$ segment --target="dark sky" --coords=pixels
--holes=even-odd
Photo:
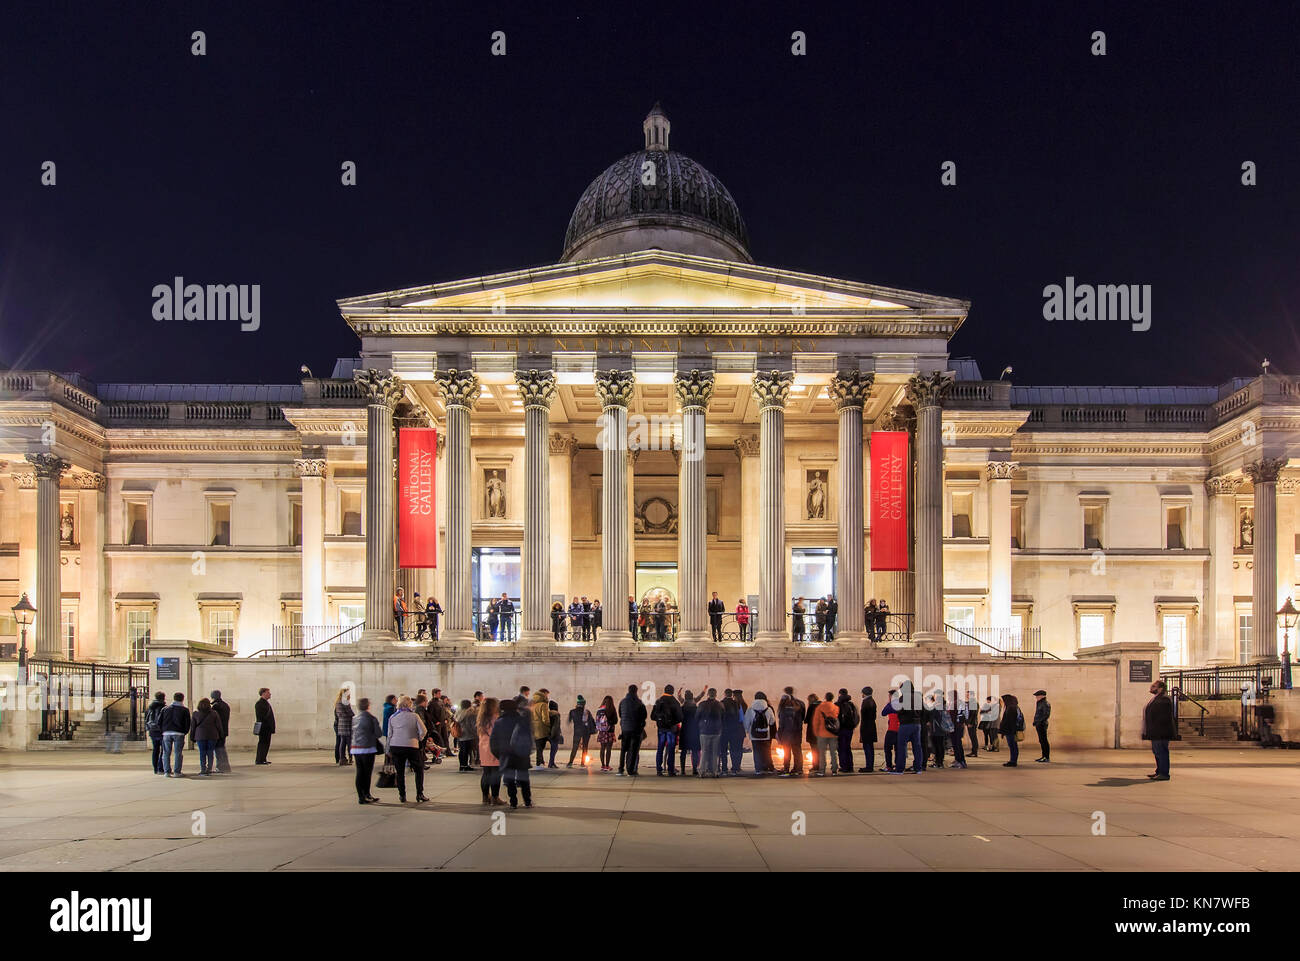
[[[0,353],[7,365],[81,371],[97,381],[295,382],[301,362],[321,373],[358,346],[333,304],[336,298],[556,261],[575,199],[606,164],[641,145],[641,118],[660,99],[673,123],[672,144],[718,174],[738,200],[760,263],[970,299],[974,308],[950,350],[977,358],[990,378],[1012,363],[1017,383],[1215,384],[1270,359],[1276,370],[1300,372],[1300,66],[1300,6],[1292,3],[843,3],[752,5],[602,3],[570,8],[368,1],[342,4],[8,3],[0,15]],[[179,274],[194,283],[262,284],[262,330],[240,334],[236,323],[153,321],[151,289]],[[1043,287],[1070,275],[1082,282],[1152,285],[1152,329],[1138,334],[1122,321],[1043,321]],[[340,186],[342,161],[358,163],[358,187]],[[942,161],[957,162],[958,187],[940,186]],[[490,56],[490,33],[506,31],[507,57]],[[791,31],[806,31],[808,56],[791,56]],[[191,31],[206,31],[207,57],[191,56]],[[43,161],[57,162],[57,187],[39,185]],[[1090,56],[1090,34],[1105,30],[1108,55]],[[1240,185],[1244,160],[1257,163],[1258,186]]]

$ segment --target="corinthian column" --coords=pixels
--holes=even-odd
[[[442,636],[449,643],[473,642],[471,575],[470,450],[470,415],[479,398],[480,384],[474,372],[451,369],[437,371],[435,375],[446,409],[447,510],[446,521],[446,595]]]
[[[326,623],[324,604],[324,495],[326,464],[325,458],[301,458],[293,463],[302,483],[301,520],[302,609],[303,625],[318,627]]]
[[[396,520],[393,445],[393,409],[403,395],[403,388],[398,378],[390,372],[368,368],[354,371],[354,378],[367,400],[367,481],[365,621],[361,639],[363,643],[391,642],[397,639],[392,605],[395,580],[395,524]]]
[[[1210,558],[1206,588],[1206,615],[1203,622],[1203,648],[1195,663],[1212,666],[1237,664],[1239,658],[1236,631],[1234,579],[1233,571],[1237,521],[1236,496],[1242,485],[1241,478],[1233,476],[1217,475],[1207,478],[1205,485],[1210,510],[1207,536]]]
[[[525,502],[522,565],[523,642],[553,642],[549,613],[551,586],[551,512],[548,461],[550,456],[549,427],[549,410],[557,390],[554,372],[547,370],[517,370],[515,376],[524,410],[524,430]]]
[[[1277,586],[1277,547],[1276,486],[1279,474],[1288,460],[1284,458],[1262,458],[1258,461],[1243,466],[1243,471],[1253,484],[1253,509],[1254,517],[1252,597],[1253,615],[1252,621],[1254,644],[1251,660],[1268,661],[1277,660],[1276,611],[1280,605]]]
[[[989,586],[989,621],[991,626],[1005,634],[1010,632],[1012,611],[1011,510],[1011,480],[1019,463],[1011,461],[990,461],[984,466],[988,480],[989,528],[988,582]],[[994,641],[995,646],[1010,650],[1019,648],[1020,640],[1003,637]]]
[[[947,639],[943,624],[942,485],[943,456],[941,438],[942,404],[952,386],[952,376],[946,372],[936,372],[926,375],[913,375],[906,384],[906,394],[916,411],[917,425],[916,564],[916,625],[913,637],[917,643],[945,643]]]
[[[683,425],[679,479],[679,574],[681,621],[678,639],[685,642],[704,643],[710,638],[707,629],[706,429],[705,416],[714,385],[713,371],[693,369],[675,374],[674,382],[675,394],[682,413]]]
[[[845,370],[836,373],[828,387],[838,409],[838,458],[840,469],[838,497],[838,555],[836,592],[838,607],[836,636],[838,640],[863,643],[867,640],[864,621],[865,562],[864,514],[863,411],[874,380],[874,373],[857,370]]]
[[[735,438],[733,444],[740,467],[741,569],[741,595],[757,595],[759,584],[759,547],[760,531],[758,505],[759,497],[759,466],[760,442],[757,434]],[[734,606],[731,598],[725,598],[730,609]]]
[[[762,371],[755,374],[752,385],[753,396],[760,409],[760,489],[759,612],[755,643],[761,645],[779,645],[790,641],[786,623],[786,609],[790,604],[786,589],[784,479],[784,409],[793,380],[793,372]]]
[[[61,596],[61,567],[59,486],[62,475],[72,467],[69,462],[53,454],[26,454],[26,460],[33,465],[36,477],[37,573],[37,614],[35,624],[35,654],[41,657],[62,657],[60,644]]]
[[[602,406],[601,425],[598,443],[602,450],[603,476],[602,499],[602,580],[604,641],[608,643],[632,643],[627,606],[624,601],[629,589],[629,538],[627,428],[628,406],[633,396],[634,376],[631,371],[609,370],[596,373],[596,391]]]
[[[551,550],[551,593],[566,595],[566,607],[572,575],[572,507],[571,503],[573,458],[578,448],[576,436],[557,434],[551,434],[549,441],[550,463],[548,481],[550,488],[551,525],[556,535],[550,538]]]

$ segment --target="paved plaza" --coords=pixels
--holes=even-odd
[[[965,771],[947,769],[906,776],[860,775],[804,780],[745,777],[715,780],[655,778],[652,753],[645,752],[639,779],[566,769],[532,773],[536,809],[482,808],[477,775],[458,774],[454,763],[434,767],[426,782],[428,805],[399,804],[394,790],[376,791],[384,803],[361,807],[355,800],[352,768],[338,769],[325,751],[274,751],[272,766],[259,768],[243,757],[232,776],[176,780],[153,776],[145,753],[112,755],[70,751],[0,754],[0,871],[30,871],[555,869],[596,870],[755,869],[1161,871],[1288,870],[1300,862],[1300,754],[1251,748],[1175,752],[1172,782],[1150,783],[1151,755],[1140,751],[1063,752],[1051,765],[1035,764],[1028,749],[1018,770],[1003,769],[1006,753],[982,755]],[[504,834],[494,834],[491,810],[504,811]],[[1105,815],[1105,836],[1094,835],[1095,811]],[[801,811],[807,834],[792,833]]]

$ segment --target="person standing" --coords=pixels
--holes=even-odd
[[[254,732],[258,738],[258,742],[255,757],[255,763],[261,765],[270,764],[268,757],[272,737],[276,731],[274,712],[270,703],[271,692],[269,688],[259,688],[259,696],[255,704],[255,719]]]
[[[828,606],[824,597],[818,599],[814,609],[814,630],[813,639],[817,642],[823,642],[825,638],[827,608]]]
[[[743,750],[744,728],[744,713],[733,690],[726,688],[721,705],[723,712],[722,737],[720,744],[721,773],[725,776],[735,776],[740,773]],[[729,769],[728,762],[729,755],[731,764]]]
[[[151,760],[154,775],[162,775],[166,773],[162,757],[163,741],[161,722],[161,717],[167,706],[164,693],[160,691],[155,693],[153,701],[147,707],[145,713],[145,727],[151,743]]]
[[[876,619],[876,641],[879,642],[883,640],[884,636],[888,629],[888,619],[890,615],[890,611],[888,603],[882,598],[878,604]]]
[[[723,715],[721,702],[717,698],[717,690],[710,687],[699,705],[696,713],[702,757],[702,763],[700,777],[705,778],[717,778],[719,774],[719,749],[721,744]]]
[[[590,737],[595,730],[596,722],[591,713],[586,707],[585,699],[580,693],[576,699],[575,707],[568,713],[568,719],[572,729],[573,738],[570,756],[566,767],[572,769],[575,757],[581,757],[580,764],[585,766],[587,762],[587,755]]]
[[[664,693],[656,702],[650,716],[658,727],[658,736],[655,767],[657,776],[665,776],[665,765],[667,776],[676,776],[674,764],[674,751],[683,716],[681,706],[674,696],[674,686],[670,684],[664,686]]]
[[[872,598],[868,602],[864,608],[864,622],[865,630],[871,643],[875,643],[878,639],[876,635],[876,625],[878,609],[876,599]]]
[[[413,709],[413,703],[409,695],[399,698],[397,710],[389,719],[389,753],[396,767],[396,781],[400,802],[405,803],[407,799],[405,773],[408,766],[413,770],[418,804],[429,800],[424,794],[424,764],[421,747],[428,735],[428,730],[424,722]]]
[[[341,688],[338,693],[334,705],[335,759],[336,765],[345,765],[350,763],[351,727],[354,712],[350,702],[350,692],[345,688]]]
[[[531,733],[535,743],[535,767],[541,770],[545,766],[544,755],[547,742],[550,738],[551,728],[549,692],[544,689],[539,689],[531,698],[529,706],[531,729]]]
[[[846,688],[840,688],[836,699],[839,721],[837,740],[839,771],[848,774],[854,771],[852,736],[859,723],[856,707]]]
[[[1002,704],[1002,713],[999,730],[1009,746],[1010,758],[1003,766],[1012,767],[1018,766],[1018,758],[1019,752],[1018,743],[1019,737],[1024,729],[1024,722],[1023,715],[1018,705],[1018,699],[1013,695],[1005,694],[1001,696]]]
[[[221,734],[215,746],[215,753],[216,773],[225,774],[232,772],[226,748],[227,739],[229,735],[230,707],[228,703],[223,700],[220,690],[213,690],[210,695],[213,710],[217,713],[221,721]]]
[[[430,598],[426,605],[425,610],[426,618],[431,634],[431,640],[436,643],[439,638],[439,616],[444,612],[436,599]]]
[[[594,644],[598,641],[598,634],[603,628],[603,611],[599,599],[593,599],[590,615],[591,627],[591,639]]]
[[[498,636],[500,621],[499,602],[494,599],[488,603],[487,619],[488,629],[490,640],[494,643],[498,641]]]
[[[896,748],[896,773],[903,773],[907,759],[907,747],[911,745],[913,760],[912,774],[921,774],[924,770],[921,724],[924,707],[923,697],[914,687],[910,681],[905,680],[900,685],[896,699],[896,709],[899,721],[898,738]]]
[[[453,732],[458,748],[458,771],[463,773],[475,771],[472,765],[475,744],[478,740],[477,729],[477,710],[469,699],[463,699],[453,721],[454,727]]]
[[[638,696],[638,687],[633,683],[618,708],[621,731],[621,745],[618,775],[636,776],[639,762],[640,744],[645,735],[647,712],[645,705]]]
[[[213,772],[215,756],[215,746],[221,731],[220,717],[212,709],[211,701],[207,698],[202,698],[198,704],[191,718],[190,737],[199,750],[200,776],[210,776]]]
[[[977,727],[979,726],[980,708],[977,695],[968,689],[961,704],[958,716],[961,723],[965,725],[970,741],[970,757],[978,757],[978,736]]]
[[[410,612],[416,626],[415,642],[422,643],[424,635],[428,628],[428,621],[426,611],[419,592],[415,591],[412,596],[410,607]]]
[[[191,718],[189,710],[184,706],[184,693],[178,692],[173,695],[173,703],[165,708],[160,717],[160,727],[162,738],[162,751],[165,774],[170,778],[182,778],[183,755],[185,740],[191,729]]]
[[[405,640],[404,633],[404,629],[405,621],[408,611],[407,605],[404,596],[404,590],[400,587],[396,589],[393,600],[393,612],[399,641]]]
[[[684,777],[686,773],[686,762],[689,754],[691,762],[691,776],[699,776],[701,752],[701,747],[698,716],[698,704],[691,690],[686,690],[680,707],[682,719],[678,741],[678,747],[680,754],[680,768]]]
[[[1048,728],[1051,711],[1051,706],[1047,698],[1046,691],[1041,689],[1035,692],[1036,704],[1033,725],[1037,734],[1040,745],[1041,757],[1035,760],[1040,763],[1050,763],[1050,743],[1048,739]]]
[[[833,642],[837,626],[838,608],[838,602],[833,594],[826,597],[827,606],[826,617],[826,634],[825,636],[827,644]]]
[[[656,638],[657,642],[664,642],[666,638],[667,626],[667,616],[668,610],[667,605],[663,597],[659,597],[654,606],[654,623]]]
[[[514,606],[507,593],[503,592],[497,606],[500,633],[500,637],[503,642],[511,642],[515,640],[515,636],[513,628]]]
[[[949,735],[953,752],[954,759],[953,764],[955,768],[966,769],[967,765],[964,752],[963,703],[958,700],[957,690],[953,690],[953,703],[946,712],[952,729]]]
[[[749,736],[752,745],[755,776],[761,776],[775,772],[771,760],[771,738],[776,725],[776,718],[766,699],[764,692],[757,691],[753,702],[746,711],[744,717],[744,727]]]
[[[882,770],[886,772],[894,771],[898,767],[897,760],[897,749],[899,725],[899,718],[897,710],[897,689],[889,689],[889,699],[881,712],[881,716],[887,718],[887,728],[883,742],[883,752],[884,766]]]
[[[806,606],[803,598],[798,598],[792,608],[792,635],[794,643],[802,643],[804,640],[805,628],[805,620]]]
[[[814,749],[816,750],[814,777],[825,777],[827,760],[829,759],[832,777],[838,775],[839,770],[838,747],[839,749],[840,711],[832,693],[827,692],[824,699],[817,705],[812,715],[812,729],[816,740]]]
[[[803,776],[803,749],[802,745],[804,728],[807,721],[806,708],[803,702],[796,697],[792,686],[787,686],[778,707],[778,736],[783,752],[781,777],[799,777]]]
[[[548,708],[550,721],[549,740],[549,752],[548,769],[558,769],[556,762],[557,752],[564,740],[563,735],[563,721],[564,717],[561,713],[559,704],[554,700],[548,700]]]
[[[397,695],[391,694],[386,696],[382,709],[381,730],[384,738],[388,738],[388,726],[391,715],[397,710]]]
[[[877,713],[877,706],[874,700],[872,687],[866,686],[861,689],[862,697],[859,714],[859,739],[864,752],[864,765],[861,772],[869,774],[874,772],[875,748],[877,737],[876,723]]]
[[[592,605],[586,596],[582,596],[581,601],[583,632],[583,640],[588,641],[593,640],[592,629],[594,619],[592,616]]]
[[[600,759],[600,771],[605,772],[611,771],[612,749],[618,718],[617,708],[611,695],[606,695],[596,712],[595,719],[595,729]]]
[[[715,590],[707,606],[713,642],[721,644],[722,640],[722,622],[725,611],[725,603],[721,601],[717,592]]]
[[[492,806],[504,804],[500,797],[502,775],[499,758],[491,751],[491,734],[499,714],[500,701],[496,698],[487,697],[481,703],[476,721],[476,730],[478,738],[478,753],[481,770],[480,784],[483,804]]]
[[[518,794],[522,793],[525,807],[533,807],[529,767],[532,742],[532,720],[526,710],[521,710],[517,700],[506,700],[499,705],[500,715],[492,726],[488,746],[489,752],[498,758],[511,808],[518,808]]]
[[[750,619],[750,610],[745,600],[742,597],[738,602],[736,610],[736,618],[738,629],[740,643],[746,643],[748,639],[748,626]]]
[[[1166,683],[1162,680],[1157,680],[1148,688],[1153,698],[1144,706],[1141,739],[1150,741],[1156,765],[1154,773],[1146,775],[1153,781],[1170,781],[1170,741],[1177,738],[1173,702],[1167,693]]]
[[[574,596],[568,608],[569,623],[572,633],[572,641],[584,641],[588,640],[582,605],[578,597]]]
[[[556,644],[564,640],[565,626],[565,610],[562,604],[558,601],[552,603],[550,615],[552,623],[553,636]]]
[[[378,799],[371,794],[370,787],[375,760],[380,751],[380,723],[369,711],[370,701],[366,698],[360,698],[357,703],[357,713],[352,720],[350,749],[356,770],[355,785],[360,804],[376,803]]]
[[[985,738],[985,749],[991,752],[999,751],[998,740],[998,724],[1000,717],[999,703],[990,694],[979,710],[980,726]]]

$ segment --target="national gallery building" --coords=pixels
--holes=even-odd
[[[740,645],[739,602],[754,612],[743,640],[770,658],[812,658],[814,647],[1050,656],[1067,661],[1126,642],[1160,646],[1157,669],[1274,660],[1283,648],[1279,607],[1296,593],[1299,380],[1269,373],[1208,387],[1021,387],[947,351],[970,306],[962,300],[754,264],[740,209],[720,179],[669,145],[670,123],[657,106],[643,122],[644,147],[605,168],[576,202],[557,264],[342,299],[338,309],[359,339],[358,355],[289,385],[96,384],[75,373],[14,369],[0,374],[0,649],[12,658],[22,637],[9,611],[25,593],[38,611],[27,639],[28,656],[142,665],[162,638],[243,659],[262,652],[444,657],[547,656],[585,641],[573,621],[552,619],[553,604],[600,600],[602,625],[593,646],[635,658],[659,638],[628,605],[665,603],[668,645],[683,652],[717,649],[706,605],[716,591],[726,610],[723,646]],[[409,427],[436,428],[436,569],[399,567],[398,436]],[[906,569],[872,569],[872,435],[905,435]],[[393,596],[439,602],[438,642],[395,630]],[[832,596],[838,609],[831,638],[816,630],[816,599]],[[514,617],[492,616],[489,604],[506,595]],[[865,615],[871,600],[888,603],[887,619]]]

